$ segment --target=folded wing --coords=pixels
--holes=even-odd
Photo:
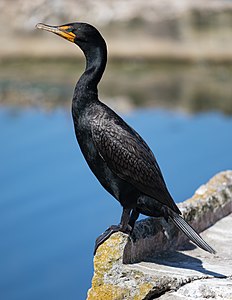
[[[119,118],[118,123],[116,118],[105,120],[103,119],[99,122],[92,125],[92,132],[94,143],[100,154],[111,170],[113,172],[122,179],[133,185],[144,194],[149,196],[166,205],[178,213],[180,212],[168,191],[160,169],[152,152],[141,136]]]

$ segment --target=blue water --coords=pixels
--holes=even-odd
[[[85,299],[87,290],[91,285],[93,250],[95,238],[110,225],[118,223],[121,211],[118,203],[103,190],[89,170],[76,143],[70,112],[58,111],[47,113],[37,110],[24,110],[0,109],[0,221],[0,300],[64,300]],[[201,114],[192,116],[165,111],[149,110],[141,110],[124,117],[143,136],[155,153],[171,193],[178,202],[190,197],[198,186],[205,182],[217,172],[232,168],[232,118],[226,117],[218,113]]]

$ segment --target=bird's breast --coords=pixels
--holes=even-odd
[[[95,133],[94,137],[92,133],[98,126],[102,125],[102,122],[107,122],[107,118],[105,116],[105,112],[95,107],[94,111],[89,109],[85,114],[80,114],[77,119],[74,114],[74,124],[76,136],[79,145],[82,153],[84,157],[91,170],[97,178],[103,187],[123,205],[130,205],[134,206],[136,202],[138,191],[133,186],[126,182],[115,173],[111,169],[98,150],[95,143],[101,136],[97,137]],[[128,202],[128,194],[131,199]],[[133,194],[133,197],[130,196]]]
[[[117,199],[119,199],[119,189],[116,177],[108,167],[106,163],[97,150],[92,137],[90,126],[90,124],[74,124],[76,137],[82,153],[87,163],[91,170],[105,189]]]

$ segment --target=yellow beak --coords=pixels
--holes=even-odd
[[[70,42],[74,42],[76,35],[72,32],[69,30],[73,27],[67,25],[61,26],[52,26],[40,23],[39,22],[36,26],[36,28],[52,32],[70,41]]]

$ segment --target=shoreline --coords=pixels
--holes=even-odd
[[[133,39],[129,41],[122,39],[116,39],[112,40],[106,38],[108,46],[108,60],[112,62],[129,61],[144,61],[158,63],[171,63],[194,64],[199,63],[232,64],[232,47],[223,47],[220,45],[211,45],[208,43],[198,43],[197,46],[194,42],[179,43],[175,41],[155,40],[151,40],[146,37],[142,39],[138,38],[139,42],[133,38]],[[71,45],[53,37],[50,39],[47,37],[34,37],[29,36],[19,38],[15,37],[10,40],[5,37],[2,38],[2,46],[0,50],[0,63],[7,62],[13,60],[83,60],[83,54],[75,45]]]

